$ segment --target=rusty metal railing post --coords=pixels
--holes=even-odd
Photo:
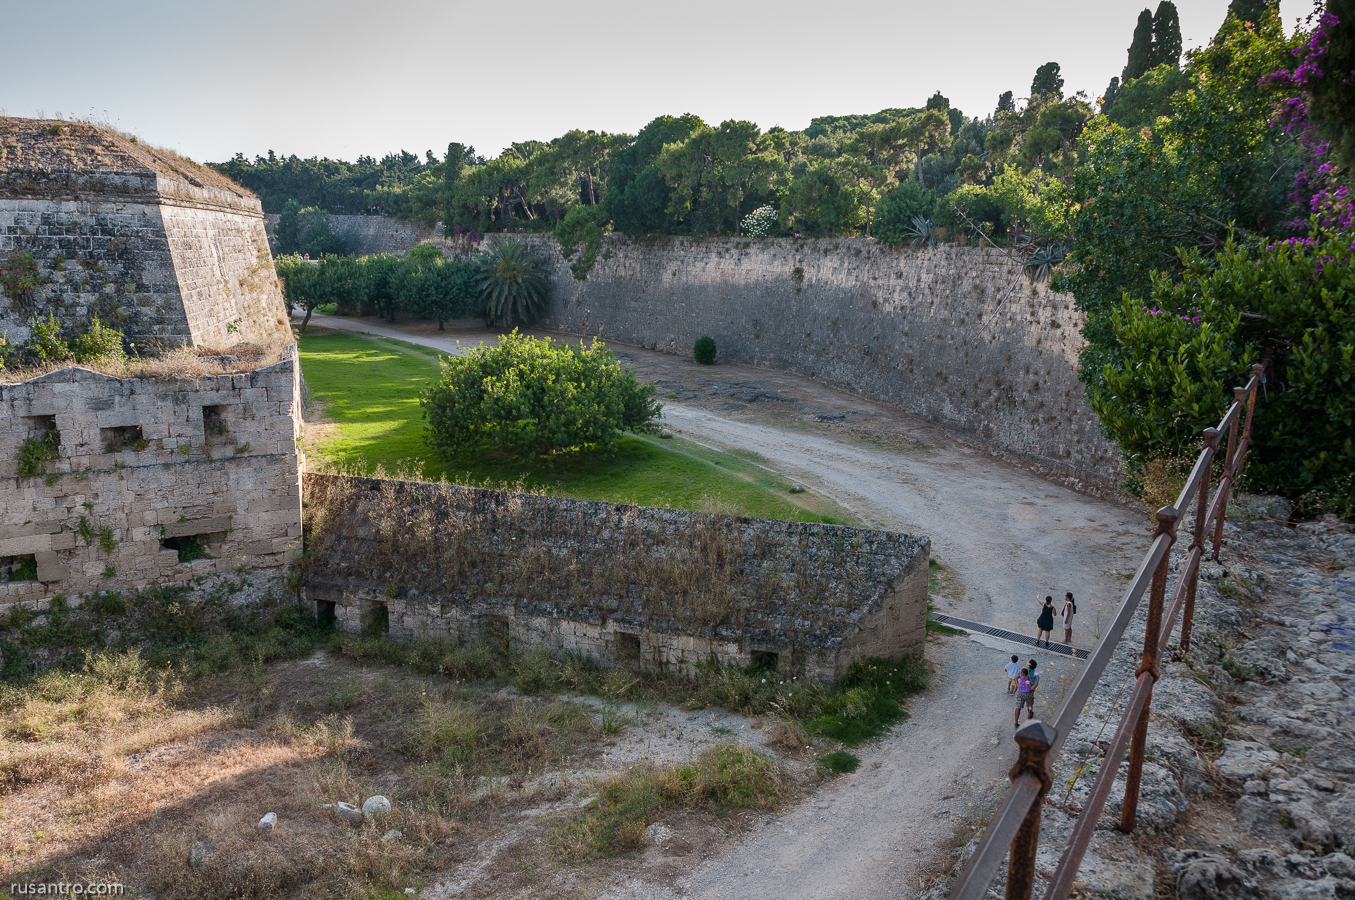
[[[1237,443],[1238,417],[1234,416],[1229,426],[1229,433],[1224,463],[1223,475],[1220,481],[1220,491],[1229,491],[1232,479],[1234,456]],[[1218,562],[1219,549],[1221,544],[1227,499],[1226,494],[1222,500],[1223,506],[1216,522],[1213,538],[1212,558]],[[1245,388],[1234,388],[1235,402],[1243,402],[1246,392]]]
[[[1209,506],[1212,464],[1204,467],[1201,482],[1197,492],[1197,505],[1190,550],[1199,549],[1202,555],[1204,551],[1206,520]],[[1195,600],[1199,574],[1197,565],[1188,583],[1183,613],[1179,646],[1182,654],[1189,653]],[[1216,453],[1220,434],[1216,428],[1210,427],[1203,431],[1206,450],[1211,456]]]
[[[1041,788],[1037,797],[1029,808],[1011,845],[1005,900],[1029,900],[1032,891],[1043,800],[1052,783],[1052,771],[1049,765],[1048,755],[1056,736],[1054,729],[1039,720],[1031,720],[1015,734],[1015,739],[1020,748],[1019,758],[1008,774],[1013,783],[1025,773],[1032,773],[1040,780]]]
[[[1147,730],[1150,716],[1152,683],[1157,680],[1160,651],[1159,639],[1170,556],[1170,542],[1174,540],[1178,513],[1172,506],[1161,508],[1156,514],[1158,523],[1156,537],[1163,536],[1168,538],[1168,552],[1163,555],[1154,573],[1151,585],[1142,661],[1135,678],[1149,677],[1147,699],[1136,723],[1131,746],[1120,829],[1131,832],[1135,823],[1141,775],[1146,749]],[[1107,760],[1105,764],[1118,766],[1118,760]]]

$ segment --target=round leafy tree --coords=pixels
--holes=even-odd
[[[710,365],[714,363],[716,358],[716,345],[714,339],[708,336],[702,336],[695,341],[693,355],[696,362],[703,365]]]
[[[546,263],[518,239],[503,239],[490,242],[475,260],[477,281],[485,324],[491,325],[497,322],[507,326],[520,322],[529,324],[537,319],[546,308],[549,286]]]
[[[612,352],[596,339],[586,346],[524,336],[514,329],[493,347],[480,346],[464,355],[443,359],[440,377],[420,395],[426,421],[425,440],[433,450],[448,460],[476,453],[500,451],[520,458],[570,455],[588,452],[610,452],[621,431],[653,432],[663,404],[654,399],[654,385],[638,383],[632,371],[623,369]]]

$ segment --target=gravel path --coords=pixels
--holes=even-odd
[[[703,368],[667,355],[614,344],[648,380],[659,382],[666,397],[665,421],[685,438],[712,446],[754,452],[769,466],[836,500],[873,526],[930,535],[933,555],[955,571],[960,583],[940,611],[1033,636],[1037,593],[1075,592],[1080,610],[1074,645],[1093,647],[1098,610],[1103,621],[1118,602],[1130,572],[1148,546],[1141,513],[1066,489],[987,455],[882,403],[878,405],[792,375],[730,365]],[[1000,668],[1012,653],[1042,659],[1046,705],[1058,702],[1059,675],[1072,675],[1075,662],[999,641],[957,638],[930,645],[927,654],[936,667],[934,687],[915,701],[910,720],[861,752],[862,767],[766,822],[729,852],[701,864],[674,884],[631,881],[611,884],[605,897],[778,898],[917,897],[928,874],[950,858],[941,845],[967,827],[968,800],[1002,778],[1013,759],[1012,707]],[[394,338],[453,353],[494,338],[490,331],[435,332],[419,324],[397,327],[317,315],[311,321],[324,327]],[[743,403],[728,403],[729,387],[750,384]],[[793,397],[799,405],[755,401]]]

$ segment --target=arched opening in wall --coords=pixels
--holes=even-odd
[[[213,532],[197,534],[166,537],[161,540],[161,551],[176,551],[179,564],[192,562],[199,559],[211,559],[220,554],[220,548],[226,537],[226,532]]]
[[[316,600],[316,606],[315,613],[317,621],[323,626],[333,626],[337,620],[336,605],[335,601]]]

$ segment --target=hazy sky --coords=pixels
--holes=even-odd
[[[1146,0],[924,0],[839,0],[763,2],[711,0],[659,3],[631,0],[476,2],[417,0],[238,0],[234,3],[156,0],[0,0],[0,107],[10,115],[94,116],[198,160],[219,161],[236,153],[318,155],[348,159],[400,150],[444,152],[449,140],[471,144],[488,157],[515,140],[552,138],[572,128],[633,133],[658,114],[695,113],[711,124],[732,117],[799,130],[817,115],[873,112],[886,107],[920,106],[938,88],[968,115],[987,115],[1005,89],[1025,96],[1037,65],[1059,61],[1068,94],[1081,88],[1094,98],[1123,67],[1135,20]],[[1206,43],[1223,20],[1228,0],[1177,0],[1186,48]],[[1312,9],[1312,0],[1282,0],[1286,28]]]

